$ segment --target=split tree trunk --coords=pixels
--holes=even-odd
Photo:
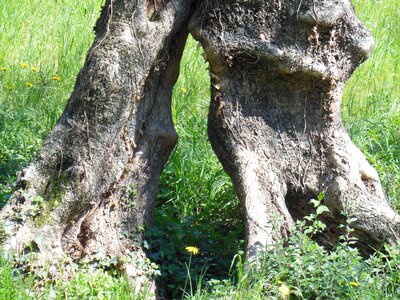
[[[331,211],[322,215],[329,228],[318,238],[326,244],[333,245],[340,234],[338,225],[350,217],[358,217],[352,225],[362,251],[369,252],[372,248],[380,247],[383,242],[394,243],[399,241],[400,217],[388,204],[376,172],[352,142],[346,132],[341,119],[341,96],[344,83],[359,64],[366,59],[373,46],[373,39],[356,17],[350,0],[332,1],[313,0],[293,1],[274,0],[216,1],[202,1],[202,7],[196,11],[190,25],[193,35],[202,43],[211,68],[212,96],[209,114],[209,135],[213,148],[233,182],[245,212],[247,244],[247,255],[251,256],[273,243],[279,238],[287,236],[294,221],[305,216],[311,211],[307,201],[325,192],[325,204]]]
[[[361,248],[378,247],[384,242],[395,243],[399,240],[400,216],[388,206],[376,172],[350,140],[341,121],[341,93],[344,83],[359,63],[366,58],[372,47],[372,38],[356,18],[349,0],[332,2],[319,0],[285,1],[204,0],[196,10],[190,26],[192,33],[203,45],[211,67],[212,95],[209,117],[209,135],[214,149],[233,181],[245,212],[247,231],[247,255],[251,256],[283,236],[287,236],[294,221],[309,213],[308,200],[323,192],[330,211],[323,216],[330,228],[319,238],[326,244],[332,243],[339,234],[338,225],[354,214],[358,219],[353,225]],[[25,253],[33,251],[38,259],[54,260],[62,257],[100,259],[107,257],[120,258],[121,268],[133,276],[144,273],[134,267],[146,258],[141,246],[142,227],[150,222],[160,174],[169,154],[178,139],[171,118],[171,92],[178,75],[179,62],[187,34],[186,26],[190,17],[192,1],[108,0],[96,27],[97,35],[64,113],[44,144],[39,158],[21,173],[16,191],[0,214],[3,225],[3,244],[5,249]]]
[[[4,224],[4,249],[22,253],[34,251],[37,259],[56,260],[66,256],[73,259],[84,258],[90,259],[120,258],[122,270],[129,275],[139,275],[143,272],[134,267],[146,259],[141,244],[143,227],[151,221],[160,174],[169,155],[177,141],[177,135],[172,123],[171,106],[172,89],[178,76],[180,59],[187,35],[187,27],[192,1],[184,0],[165,1],[125,0],[108,0],[96,25],[96,38],[87,56],[85,64],[78,76],[73,94],[69,100],[64,112],[44,144],[38,159],[23,171],[17,183],[17,189],[9,202],[1,211],[0,218]]]

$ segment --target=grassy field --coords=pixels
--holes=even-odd
[[[174,90],[173,117],[180,140],[163,173],[153,226],[146,231],[150,259],[159,265],[165,293],[175,298],[208,299],[277,299],[289,291],[292,298],[309,299],[397,299],[400,292],[400,249],[390,248],[365,260],[351,246],[353,241],[344,238],[334,251],[328,252],[314,243],[306,233],[319,225],[314,218],[314,228],[299,224],[287,248],[280,244],[257,262],[258,266],[251,271],[244,268],[241,260],[243,225],[239,219],[238,203],[229,179],[222,169],[207,140],[206,119],[209,100],[209,79],[201,48],[190,38],[182,61],[181,74]],[[73,88],[74,81],[93,38],[92,28],[103,0],[80,1],[74,0],[45,1],[41,0],[0,0],[0,39],[2,43],[0,50],[0,208],[10,196],[17,171],[31,161],[60,114]],[[358,69],[346,87],[343,103],[343,116],[346,126],[354,141],[378,171],[391,203],[400,210],[400,2],[396,0],[354,0],[359,17],[374,34],[376,45],[371,58]],[[135,294],[124,279],[104,272],[91,265],[86,266],[69,282],[44,283],[38,294],[33,295],[35,274],[21,277],[18,269],[13,269],[7,260],[0,258],[0,299],[141,299],[147,296]],[[192,257],[184,250],[188,244],[200,248],[200,253]]]

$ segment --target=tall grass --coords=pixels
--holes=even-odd
[[[304,232],[306,228],[299,226],[288,247],[278,244],[275,250],[260,258],[258,267],[250,271],[244,267],[241,257],[243,226],[238,208],[238,202],[229,179],[222,169],[207,139],[207,113],[210,95],[207,65],[202,56],[202,50],[193,39],[189,38],[182,61],[180,77],[174,89],[173,102],[173,119],[179,135],[179,144],[171,156],[162,176],[153,227],[147,229],[145,245],[152,260],[159,264],[163,291],[167,296],[180,298],[184,295],[194,299],[260,299],[282,297],[280,288],[284,284],[289,288],[291,297],[306,299],[310,297],[352,299],[395,299],[400,292],[399,288],[400,261],[398,249],[389,249],[387,253],[379,253],[366,261],[344,241],[330,254],[313,242]],[[46,1],[42,0],[0,0],[0,39],[2,43],[0,50],[0,207],[5,203],[11,192],[16,172],[30,161],[57,120],[73,87],[76,75],[83,63],[85,54],[93,39],[92,27],[98,15],[102,0],[81,1],[75,0]],[[372,32],[377,43],[370,59],[359,68],[346,87],[343,104],[343,118],[352,138],[379,172],[390,201],[400,209],[400,163],[399,36],[400,2],[395,0],[354,0],[358,15]],[[37,297],[63,299],[133,299],[138,297],[123,278],[112,276],[88,265],[68,283],[56,282],[41,287],[41,294],[32,295],[34,274],[22,278],[6,259],[0,261],[0,299],[25,299]],[[191,256],[184,250],[188,245],[200,248],[200,253],[191,258],[190,268],[186,268]],[[191,290],[182,292],[189,276]]]
[[[7,197],[5,182],[15,177],[15,173],[30,160],[34,154],[40,147],[43,140],[57,120],[72,90],[76,75],[83,64],[84,56],[93,38],[93,25],[99,13],[99,7],[103,0],[79,2],[75,0],[49,1],[41,0],[1,0],[0,9],[0,69],[0,193],[3,197]]]
[[[344,95],[343,116],[348,130],[357,146],[361,149],[379,173],[390,202],[400,210],[400,58],[400,27],[399,23],[400,17],[400,2],[389,0],[374,1],[370,0],[353,0],[354,4],[359,17],[371,31],[375,39],[375,47],[369,59],[363,64],[358,69],[348,83]]]

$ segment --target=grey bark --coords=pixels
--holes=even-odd
[[[223,1],[204,1],[191,20],[190,28],[192,33],[203,45],[210,68],[212,83],[212,96],[209,114],[209,137],[214,150],[233,181],[242,205],[246,219],[247,255],[251,256],[272,244],[279,238],[287,236],[294,221],[303,217],[312,211],[307,201],[325,192],[325,204],[331,211],[322,216],[329,229],[317,238],[326,245],[333,245],[341,233],[337,227],[351,216],[358,219],[351,225],[355,230],[352,234],[358,238],[358,245],[364,253],[381,246],[383,242],[398,243],[400,230],[400,217],[388,204],[376,172],[352,142],[346,132],[341,119],[341,97],[344,83],[360,63],[366,59],[373,46],[373,38],[356,17],[351,2],[347,0],[334,1],[316,0],[291,1],[227,0]]]
[[[87,56],[85,64],[77,78],[75,88],[61,117],[44,143],[38,159],[21,172],[15,193],[0,214],[3,226],[3,246],[5,250],[20,253],[34,252],[37,260],[55,261],[66,256],[72,259],[84,258],[91,259],[111,257],[119,259],[121,270],[132,276],[144,274],[135,267],[146,260],[141,243],[144,228],[151,220],[160,174],[169,155],[177,141],[177,135],[173,126],[171,112],[171,93],[179,72],[179,63],[187,35],[187,23],[190,13],[191,1],[183,0],[166,1],[122,0],[108,0],[96,25],[96,38]],[[139,284],[147,278],[137,278]]]

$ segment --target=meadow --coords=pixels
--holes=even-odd
[[[311,240],[312,234],[322,226],[314,215],[310,216],[311,225],[299,223],[288,243],[279,242],[274,250],[259,258],[250,270],[242,261],[243,229],[238,203],[229,178],[222,169],[207,139],[207,113],[210,95],[207,65],[202,56],[202,48],[190,37],[181,64],[180,77],[174,88],[173,103],[173,118],[179,137],[179,144],[173,152],[162,175],[153,225],[146,229],[146,245],[150,260],[158,266],[162,292],[171,298],[207,299],[398,299],[400,294],[400,248],[390,247],[368,258],[361,257],[357,250],[352,248],[353,240],[345,236],[333,251],[327,251]],[[58,119],[73,88],[75,79],[93,39],[93,26],[99,14],[103,0],[80,1],[76,0],[45,1],[41,0],[0,0],[0,208],[6,203],[12,192],[17,172],[34,158],[43,141]],[[343,119],[352,139],[378,171],[389,200],[394,207],[400,208],[400,2],[396,0],[353,0],[359,19],[373,32],[376,44],[371,57],[356,72],[346,86],[343,101]],[[8,260],[0,255],[0,299],[145,299],[149,296],[132,290],[125,278],[90,264],[81,267],[70,282],[44,282],[38,287],[34,274],[20,274],[20,270],[13,268]],[[196,256],[184,250],[189,245],[201,249]]]

